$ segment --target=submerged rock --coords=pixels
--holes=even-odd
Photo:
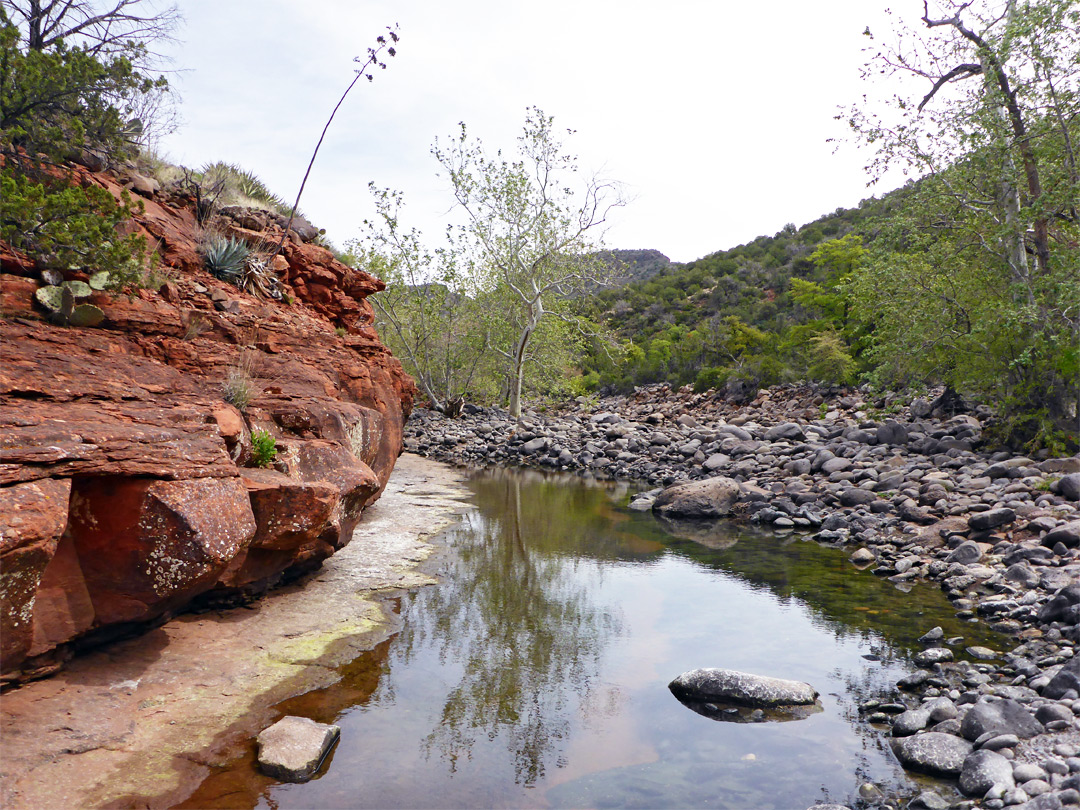
[[[719,699],[707,701],[678,697],[680,703],[696,713],[713,720],[724,722],[744,723],[787,722],[801,720],[823,711],[821,704],[816,701],[812,704],[794,705],[790,704],[763,708],[737,704]]]
[[[259,734],[257,738],[259,767],[262,772],[271,777],[288,782],[306,782],[313,776],[334,744],[340,738],[340,728],[335,725],[321,724],[307,718],[286,716]]]
[[[709,701],[724,702],[753,707],[776,707],[788,705],[809,705],[815,703],[818,692],[807,683],[756,675],[733,670],[702,668],[684,673],[670,683],[669,688],[675,696],[681,700]]]

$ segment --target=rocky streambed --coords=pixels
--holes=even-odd
[[[961,791],[980,807],[1054,808],[1080,805],[1080,592],[1080,458],[1032,458],[982,449],[984,410],[967,411],[953,400],[888,396],[870,400],[862,392],[785,387],[762,392],[748,405],[737,405],[714,395],[656,386],[546,414],[531,412],[519,423],[498,409],[469,408],[456,420],[420,408],[406,428],[406,449],[462,465],[510,464],[643,481],[656,487],[633,500],[631,509],[651,509],[685,536],[707,535],[708,520],[733,518],[804,533],[821,543],[852,546],[851,560],[905,589],[916,578],[938,581],[964,619],[982,621],[1002,633],[1003,656],[927,626],[917,667],[890,692],[861,706],[866,721],[890,736],[895,755],[908,769],[958,779]],[[929,790],[910,802],[909,807],[948,807],[947,800]],[[869,790],[868,800],[891,802]]]

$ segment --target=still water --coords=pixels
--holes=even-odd
[[[801,810],[826,799],[859,807],[858,786],[871,781],[890,796],[909,796],[928,784],[951,796],[951,784],[908,778],[889,752],[884,733],[859,719],[858,703],[884,694],[909,668],[917,637],[935,625],[971,644],[1000,648],[1004,640],[981,625],[959,621],[939,588],[922,583],[909,593],[848,563],[847,553],[798,538],[723,526],[705,532],[661,525],[654,517],[625,509],[627,488],[529,472],[500,470],[478,473],[471,481],[477,507],[444,536],[450,551],[440,560],[440,583],[401,598],[405,630],[344,668],[340,685],[281,704],[281,711],[341,725],[342,739],[314,782],[282,785],[255,774],[250,759],[208,779],[188,807],[330,808],[661,807]],[[728,723],[697,714],[672,697],[666,684],[679,673],[698,667],[720,667],[806,681],[820,691],[821,712],[790,722]]]

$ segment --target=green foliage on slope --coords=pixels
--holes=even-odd
[[[674,264],[647,279],[602,292],[591,305],[594,317],[601,318],[624,340],[622,362],[613,363],[600,356],[590,357],[586,368],[597,385],[621,388],[658,381],[696,385],[700,390],[739,381],[747,389],[791,379],[817,378],[827,382],[849,383],[859,367],[860,331],[839,288],[865,258],[864,241],[873,238],[874,224],[899,204],[896,194],[880,200],[868,200],[857,209],[840,209],[802,227],[788,225],[778,233],[683,264]]]
[[[68,47],[61,39],[42,49],[24,47],[19,29],[10,22],[6,11],[0,8],[0,146],[4,168],[0,198],[0,236],[17,249],[33,256],[46,267],[109,270],[117,284],[142,280],[145,262],[145,244],[139,237],[118,235],[115,226],[132,215],[133,207],[127,196],[119,203],[104,189],[72,184],[62,163],[89,146],[107,158],[129,152],[128,127],[118,100],[161,89],[165,80],[152,80],[136,72],[128,55],[98,58],[80,47]],[[130,44],[131,53],[142,51],[139,45]]]

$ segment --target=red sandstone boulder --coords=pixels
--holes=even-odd
[[[0,602],[0,660],[5,671],[24,661],[32,646],[35,604],[42,578],[56,552],[57,544],[67,522],[70,480],[43,479],[0,489],[0,592],[3,598]]]
[[[68,531],[74,543],[94,610],[94,626],[123,622],[145,621],[178,607],[210,588],[229,564],[249,543],[257,530],[247,491],[239,479],[199,479],[184,481],[157,481],[141,478],[101,477],[78,480],[73,487]]]
[[[339,444],[333,442],[312,440],[294,445],[287,454],[291,468],[299,479],[306,482],[321,482],[336,487],[340,500],[332,518],[322,537],[334,548],[341,548],[349,542],[364,507],[380,489],[379,479],[369,467],[355,457],[352,452]]]
[[[249,494],[256,525],[255,535],[245,550],[236,556],[218,580],[214,591],[225,593],[239,591],[245,593],[264,588],[266,583],[296,570],[304,570],[313,567],[333,553],[334,545],[327,539],[336,537],[339,526],[335,513],[341,501],[341,493],[335,484],[320,482],[304,482],[272,470],[253,469],[244,471],[243,482]]]

